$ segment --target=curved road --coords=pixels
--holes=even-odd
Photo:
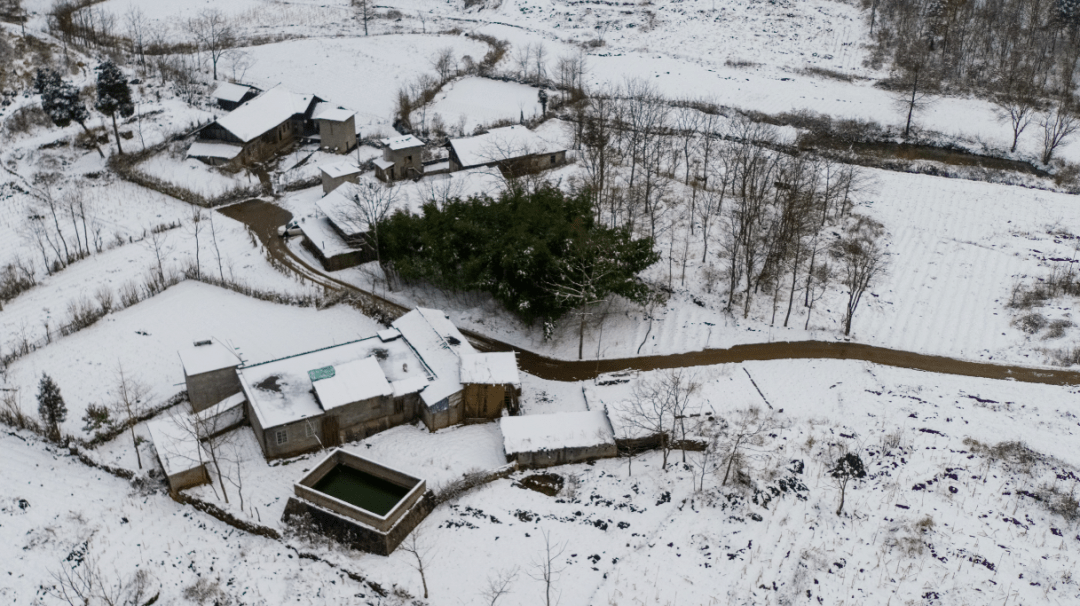
[[[591,379],[603,373],[632,369],[644,370],[785,359],[842,359],[866,361],[877,364],[937,373],[996,379],[1010,379],[1023,382],[1063,385],[1080,384],[1080,372],[979,363],[854,343],[813,341],[779,342],[740,345],[725,349],[712,349],[668,355],[586,361],[567,361],[545,357],[468,330],[461,331],[481,349],[491,351],[516,351],[521,370],[543,379],[565,381]],[[310,265],[290,250],[283,239],[277,237],[277,228],[292,219],[289,212],[271,203],[253,200],[219,209],[222,214],[246,224],[263,244],[272,260],[282,264],[315,284],[333,289],[345,289],[372,299],[381,307],[396,314],[403,314],[409,309],[328,275]]]

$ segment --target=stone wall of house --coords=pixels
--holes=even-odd
[[[268,428],[262,431],[263,437],[260,441],[265,457],[269,459],[293,456],[312,451],[321,449],[326,441],[322,435],[322,415],[290,423]],[[278,443],[278,434],[281,430],[285,432],[286,439],[284,443]],[[253,428],[257,426],[254,422]]]
[[[359,179],[359,173],[348,175],[344,175],[337,177],[331,177],[325,173],[322,173],[321,176],[324,195],[329,193],[344,183],[347,182],[357,183]]]
[[[218,403],[228,397],[243,390],[234,366],[195,375],[185,375],[185,381],[189,399],[194,412],[198,412]]]
[[[354,116],[343,122],[324,120],[318,120],[318,125],[321,147],[335,151],[340,154],[346,153],[357,145]]]
[[[168,484],[171,492],[176,492],[210,482],[209,477],[204,464],[197,467],[167,476]]]

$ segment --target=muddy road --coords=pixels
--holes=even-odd
[[[809,341],[781,342],[740,345],[725,349],[712,349],[661,356],[651,356],[617,359],[569,361],[545,357],[468,330],[461,331],[479,349],[487,351],[516,351],[520,369],[544,380],[573,381],[590,379],[604,373],[626,370],[647,370],[757,361],[796,359],[832,359],[864,361],[882,365],[944,374],[1057,385],[1080,385],[1080,372],[1075,371],[989,364],[890,349],[857,343]],[[408,311],[405,307],[327,275],[320,269],[313,267],[290,250],[283,239],[277,236],[277,228],[291,220],[291,213],[271,203],[253,200],[219,209],[223,214],[247,225],[262,243],[273,261],[286,267],[314,284],[333,289],[345,289],[377,301],[380,307],[396,315],[401,315]]]

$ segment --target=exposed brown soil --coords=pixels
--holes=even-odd
[[[541,379],[567,381],[592,379],[601,374],[624,370],[647,370],[757,361],[792,359],[841,359],[865,361],[877,364],[945,374],[1058,385],[1080,384],[1080,371],[1044,369],[973,362],[848,342],[799,341],[740,345],[725,349],[712,349],[668,355],[586,361],[569,361],[550,358],[519,348],[468,330],[461,331],[478,348],[488,351],[516,351],[520,369]],[[374,298],[386,308],[403,315],[406,308],[329,276],[296,256],[277,235],[277,228],[293,218],[290,213],[268,202],[253,200],[219,209],[227,216],[246,224],[262,242],[272,260],[282,264],[313,283],[332,289],[347,289]]]
[[[799,147],[803,149],[816,148],[825,148],[853,152],[859,156],[883,159],[894,158],[911,161],[918,160],[928,160],[956,166],[973,166],[990,169],[1012,171],[1044,177],[1050,176],[1047,172],[1027,162],[970,153],[965,151],[926,145],[886,142],[852,142],[826,136],[809,136],[799,141]]]

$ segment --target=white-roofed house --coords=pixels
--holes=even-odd
[[[188,397],[194,413],[210,407],[241,391],[240,384],[235,370],[242,364],[242,360],[228,347],[213,338],[195,342],[193,346],[182,349],[178,352],[183,368]]]
[[[245,102],[257,96],[261,91],[257,88],[240,84],[224,82],[217,86],[211,96],[220,108],[227,111],[231,111],[235,109]]]
[[[503,435],[505,454],[508,462],[517,462],[521,467],[536,468],[575,463],[617,456],[617,449],[614,434],[607,416],[602,410],[567,412],[509,417],[500,420],[500,428]]]
[[[378,187],[386,187],[367,176],[357,176],[356,181],[346,182],[328,193],[315,204],[322,216],[304,222],[301,228],[304,235],[303,246],[315,255],[326,270],[335,271],[355,266],[374,259],[375,255],[365,236],[368,231],[368,225],[362,218],[354,201],[359,194],[360,182],[365,181]]]
[[[356,147],[357,141],[355,122],[355,112],[339,107],[332,106],[328,103],[318,103],[314,109],[313,118],[318,126],[318,134],[321,148],[341,154],[346,153]]]
[[[507,127],[497,128],[478,136],[449,140],[450,170],[454,171],[484,166],[493,166],[512,174],[523,174],[549,168],[563,164],[566,160],[566,148],[559,143],[548,141],[522,125],[515,125]]]
[[[491,352],[483,353],[462,354],[460,358],[460,381],[464,385],[463,400],[465,421],[501,418],[505,409],[515,415],[518,411],[518,399],[520,395],[520,381],[515,353],[511,352]]]
[[[349,182],[356,183],[362,171],[360,167],[354,162],[349,160],[343,160],[341,161],[333,162],[320,166],[320,173],[324,195],[328,194],[344,183]]]
[[[313,94],[295,93],[277,86],[245,102],[225,116],[197,130],[197,139],[189,149],[188,155],[213,165],[229,163],[244,165],[266,160],[300,139],[306,137],[322,139],[321,128],[334,128],[334,134],[327,137],[337,145],[350,139],[344,132],[351,129],[351,141],[355,147],[355,129],[352,114],[346,110],[330,106]]]
[[[375,160],[376,172],[376,177],[384,181],[390,182],[408,178],[418,178],[423,176],[424,169],[422,161],[422,151],[425,143],[411,134],[384,139],[380,142],[384,143],[383,158]]]
[[[243,417],[250,423],[266,458],[284,457],[354,441],[401,424],[422,420],[431,431],[467,421],[463,395],[472,385],[478,386],[476,418],[492,419],[502,415],[506,390],[517,391],[519,380],[514,353],[479,354],[441,310],[418,308],[395,320],[389,328],[369,337],[271,361],[241,365],[237,356],[215,340],[181,352],[186,374],[197,378],[206,373],[231,373],[236,389],[204,406],[204,411],[192,418],[218,420],[214,427],[231,428],[238,423],[237,407],[243,407]],[[499,385],[498,393],[487,390]],[[202,400],[211,400],[207,394],[201,394]],[[163,434],[163,444],[172,438]]]

